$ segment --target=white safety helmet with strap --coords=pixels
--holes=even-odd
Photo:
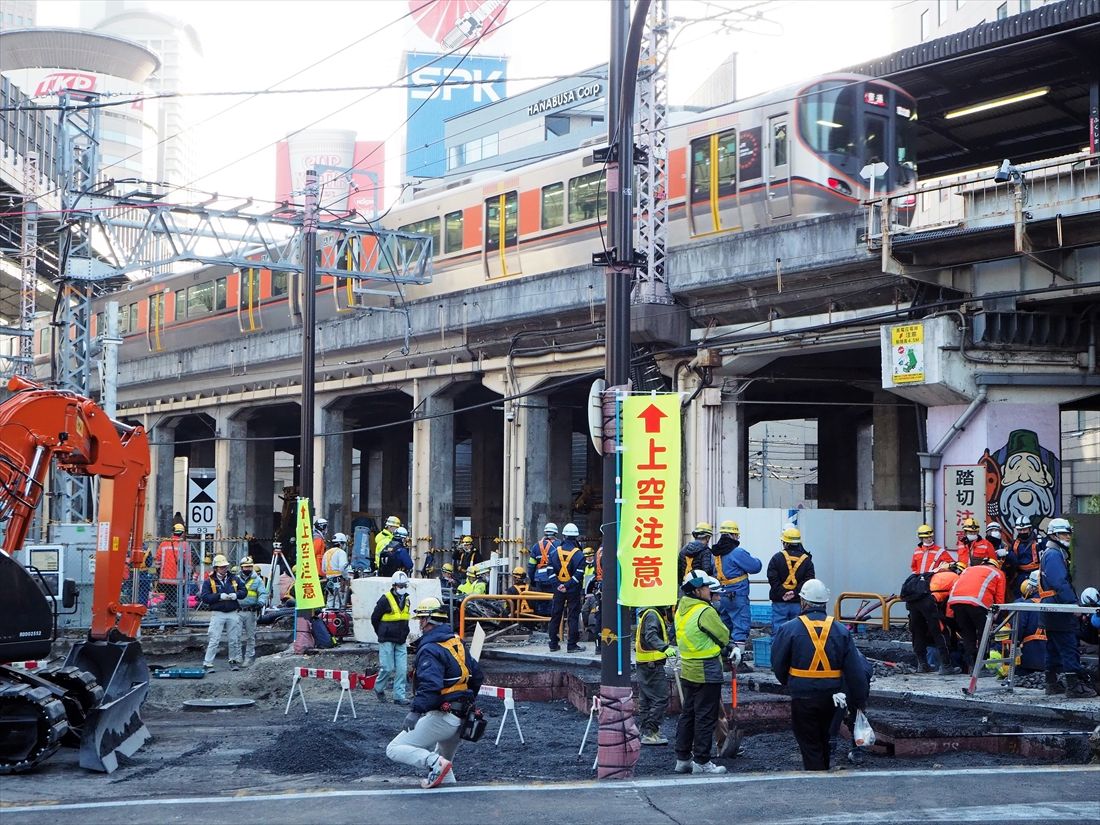
[[[567,537],[579,537],[579,530],[575,524],[571,523],[567,523],[562,530],[562,534]]]
[[[339,532],[334,535],[333,540],[334,544],[342,545],[346,545],[349,540],[347,535],[341,532]]]
[[[407,587],[409,582],[409,576],[403,571],[396,571],[391,578],[391,587]]]
[[[557,535],[559,531],[557,524],[552,522],[547,522],[544,527],[544,534],[549,535]]]
[[[824,605],[828,603],[830,595],[829,591],[822,581],[816,578],[807,580],[803,585],[799,593],[800,598],[807,603]]]
[[[714,588],[719,586],[720,582],[715,578],[704,571],[696,569],[688,572],[683,580],[682,587],[685,592],[693,592],[704,587],[709,587]]]

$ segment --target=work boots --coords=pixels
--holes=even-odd
[[[1058,695],[1066,692],[1066,688],[1059,681],[1057,671],[1047,670],[1045,673],[1045,695]]]
[[[955,675],[960,673],[960,669],[950,664],[949,660],[941,660],[941,664],[938,671],[938,675],[945,676]]]
[[[1092,698],[1097,696],[1097,692],[1090,684],[1081,681],[1077,673],[1066,673],[1065,678],[1066,682],[1065,691],[1067,698]]]

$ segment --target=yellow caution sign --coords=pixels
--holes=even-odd
[[[890,328],[892,351],[892,381],[894,385],[923,383],[925,379],[925,361],[923,323],[894,326]]]
[[[295,600],[297,609],[324,607],[324,599],[319,580],[313,549],[312,520],[310,513],[309,499],[299,497],[298,502],[297,529],[297,569],[295,583]]]
[[[622,421],[622,501],[618,532],[619,603],[635,607],[670,605],[675,604],[677,593],[677,559],[679,550],[681,465],[681,412],[679,394],[629,396],[623,404]]]

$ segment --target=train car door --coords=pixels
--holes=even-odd
[[[164,348],[165,306],[165,292],[154,292],[149,296],[147,310],[148,314],[147,331],[147,344],[150,352],[161,352]]]
[[[239,327],[242,333],[250,333],[260,331],[263,327],[261,309],[261,268],[249,268],[238,270],[239,287],[237,307],[237,315]]]
[[[691,142],[691,166],[690,209],[692,234],[697,236],[740,229],[741,225],[738,197],[738,154],[736,129],[697,138]]]
[[[767,196],[768,212],[771,218],[785,217],[792,215],[792,206],[789,125],[789,119],[787,113],[769,118],[768,123],[768,150]]]
[[[521,268],[518,241],[518,192],[512,191],[488,198],[485,202],[485,270],[487,277],[492,278],[520,274]]]

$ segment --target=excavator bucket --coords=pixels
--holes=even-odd
[[[136,752],[150,735],[139,713],[149,690],[150,673],[139,643],[135,641],[89,641],[77,642],[69,652],[65,665],[73,666],[92,673],[104,690],[102,702],[87,713],[82,732],[79,759],[82,768],[110,773],[118,767],[118,753],[129,756]]]

